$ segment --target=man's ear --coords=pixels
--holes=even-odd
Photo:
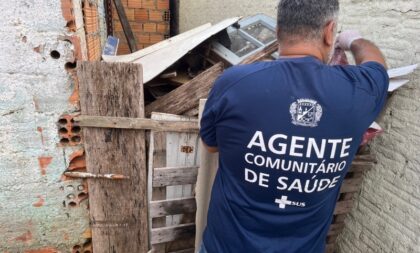
[[[326,45],[326,46],[330,47],[334,44],[335,40],[336,22],[332,20],[328,22],[324,28],[324,42]]]

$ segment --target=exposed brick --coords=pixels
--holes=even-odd
[[[130,52],[130,51],[129,47],[127,43],[123,43],[125,44],[121,44],[118,49],[118,54],[129,54]]]
[[[114,24],[113,28],[114,32],[123,32],[122,24],[118,21],[117,22],[113,22]]]
[[[163,21],[164,12],[161,11],[151,10],[149,12],[149,17],[150,21]]]
[[[157,9],[160,10],[169,10],[170,6],[169,0],[157,0]]]
[[[34,203],[33,202],[32,206],[38,208],[43,206],[45,202],[45,200],[42,195],[37,196],[38,200]]]
[[[160,23],[158,24],[157,25],[157,31],[158,33],[162,33],[165,34],[169,32],[169,24],[165,23]]]
[[[41,175],[46,175],[46,170],[48,166],[49,166],[52,161],[53,158],[49,156],[40,156],[42,157],[38,157],[38,161],[41,172]]]
[[[153,45],[154,44],[147,43],[145,44],[143,44],[143,48],[146,48]]]
[[[59,119],[57,123],[59,135],[60,137],[60,145],[63,146],[75,146],[80,144],[82,140],[81,135],[81,129],[79,125],[72,119],[80,114],[71,114],[73,115],[67,114],[69,115],[62,115]]]
[[[125,12],[128,20],[130,21],[134,21],[135,19],[135,9],[133,9],[125,8]]]
[[[147,9],[135,9],[134,16],[136,21],[148,21],[149,19],[149,14]]]
[[[150,34],[139,34],[136,36],[139,42],[139,43],[143,44],[147,44],[150,43]]]
[[[84,149],[80,149],[71,154],[69,158],[69,165],[67,169],[67,170],[72,171],[86,171],[86,162],[85,153]]]
[[[163,40],[164,40],[164,35],[158,34],[151,34],[150,37],[150,41],[153,45],[154,44]]]
[[[42,249],[26,250],[25,249],[24,253],[59,253],[59,251],[53,248],[40,248]]]
[[[72,12],[72,1],[70,0],[61,0],[61,4],[62,14],[64,18],[67,22],[73,20],[74,20],[74,16]]]
[[[139,33],[144,31],[143,26],[141,23],[135,22],[130,22],[131,30],[132,28],[133,33]]]
[[[71,42],[74,48],[73,51],[74,58],[77,60],[83,60],[83,58],[80,41],[80,37],[76,35],[71,35],[73,36],[66,36],[63,38]]]
[[[19,236],[14,239],[16,241],[27,242],[33,239],[33,235],[32,235],[31,231],[28,231],[23,234]]]
[[[142,8],[142,0],[128,0],[128,8]]]
[[[146,32],[156,32],[157,28],[157,25],[154,23],[147,23],[143,24],[143,31]]]
[[[142,8],[151,9],[156,9],[156,0],[142,0]]]

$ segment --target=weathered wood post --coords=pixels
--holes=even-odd
[[[119,174],[128,177],[128,179],[88,179],[89,193],[90,218],[93,240],[92,238],[94,252],[107,253],[143,253],[148,251],[147,184],[147,175],[145,159],[145,131],[139,130],[113,129],[84,127],[83,132],[87,161],[87,172],[97,175],[112,174]],[[124,117],[140,118],[144,117],[144,103],[141,65],[131,64],[92,62],[79,62],[78,75],[80,86],[80,98],[82,115],[97,116]]]

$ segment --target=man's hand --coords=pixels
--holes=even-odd
[[[350,50],[351,46],[353,42],[359,39],[362,39],[362,34],[361,36],[360,32],[353,30],[349,30],[341,33],[339,35],[337,39],[336,45],[342,49],[347,51]]]
[[[349,31],[345,31],[340,34],[337,39],[336,46],[344,50],[351,50],[354,57],[357,65],[372,61],[380,64],[387,68],[385,59],[383,55],[377,46],[373,43],[367,40],[363,39],[361,35],[358,31],[351,30]]]

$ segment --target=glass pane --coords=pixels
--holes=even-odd
[[[273,41],[276,40],[276,36],[275,32],[266,27],[265,25],[259,22],[254,24],[250,25],[243,29],[244,31],[256,39],[264,44],[268,44]]]
[[[239,57],[242,57],[248,54],[258,48],[258,46],[257,46],[240,35],[239,32],[233,32],[229,34],[229,37],[231,41],[231,45],[229,49],[235,54]]]

